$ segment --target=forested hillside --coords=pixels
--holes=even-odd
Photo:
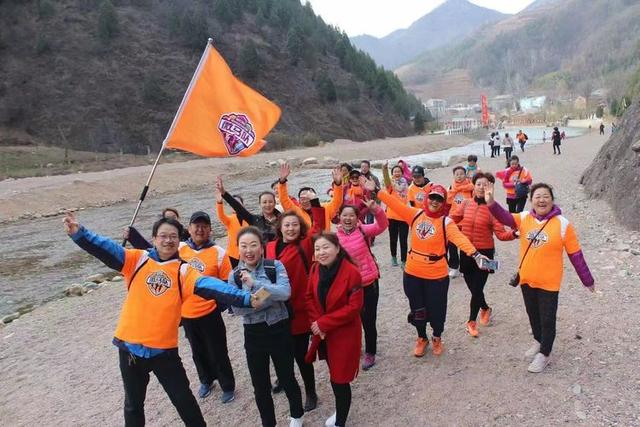
[[[613,98],[622,96],[629,78],[640,62],[640,2],[633,0],[568,0],[566,1],[544,2],[496,24],[488,26],[460,43],[442,49],[431,51],[415,62],[397,71],[404,84],[419,86],[428,83],[437,84],[439,77],[454,69],[466,69],[478,87],[485,87],[495,93],[510,93],[523,95],[532,90],[543,91],[557,95],[569,92],[587,96],[596,88],[607,88]]]
[[[42,143],[79,149],[102,151],[145,152],[159,147],[197,64],[208,37],[212,37],[216,46],[240,78],[283,107],[282,119],[268,139],[275,145],[313,143],[321,138],[327,140],[339,137],[360,140],[377,137],[405,135],[413,131],[409,118],[422,107],[418,100],[407,93],[395,75],[378,67],[370,57],[354,48],[345,34],[324,23],[308,5],[303,5],[297,0],[143,0],[2,0],[0,4],[0,113],[0,144]]]

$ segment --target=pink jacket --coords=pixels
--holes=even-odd
[[[340,243],[357,264],[362,278],[362,285],[367,286],[373,283],[379,276],[379,270],[375,259],[370,249],[368,240],[382,233],[388,226],[388,220],[384,211],[379,206],[374,213],[375,221],[373,224],[360,224],[349,232],[345,232],[341,226],[337,226],[337,235]]]

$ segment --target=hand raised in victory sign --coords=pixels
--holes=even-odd
[[[74,234],[79,230],[80,226],[80,225],[77,221],[75,214],[72,212],[67,212],[63,221],[64,226],[66,233],[70,236]]]
[[[364,182],[364,188],[372,192],[376,190],[376,186],[375,182],[371,179],[365,179]]]
[[[214,194],[217,202],[220,203],[223,201],[223,194],[225,194],[225,191],[222,178],[221,176],[217,176],[216,179]]]
[[[288,162],[285,162],[280,165],[279,172],[279,181],[280,183],[284,183],[287,179],[291,171],[290,164],[289,166]]]
[[[487,205],[491,205],[495,201],[494,194],[494,184],[489,182],[488,182],[485,187],[484,194],[485,201]]]

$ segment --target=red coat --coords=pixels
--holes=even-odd
[[[285,267],[290,282],[291,290],[290,302],[293,310],[293,316],[291,320],[291,333],[294,335],[302,334],[310,331],[310,326],[311,322],[307,312],[305,296],[308,280],[308,273],[307,268],[311,266],[313,259],[313,249],[312,236],[324,229],[325,216],[324,208],[312,208],[313,228],[308,232],[306,237],[297,243],[289,243],[276,258],[276,251],[277,243],[282,239],[278,237],[276,240],[267,243],[266,250],[266,258],[269,259],[278,259]],[[301,257],[298,247],[304,254],[307,261],[307,267]]]
[[[363,299],[362,280],[358,268],[344,259],[326,297],[326,312],[323,308],[318,296],[319,271],[318,264],[314,264],[311,270],[306,297],[308,310],[311,322],[317,321],[320,330],[326,334],[325,340],[327,352],[326,356],[332,382],[342,384],[349,383],[355,379],[358,373],[361,348],[361,326],[360,313],[363,306]],[[313,335],[310,353],[314,353],[320,343],[320,336]]]

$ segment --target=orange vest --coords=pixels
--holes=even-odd
[[[388,219],[392,220],[403,221],[402,217],[399,215],[392,209],[387,205],[386,209],[385,211]],[[408,205],[408,198],[406,193],[403,197],[403,195],[397,192],[392,192],[391,196],[401,201],[404,205]]]
[[[249,225],[244,221],[240,222],[236,214],[227,215],[224,211],[223,203],[216,203],[217,215],[227,230],[228,239],[227,246],[227,255],[239,260],[239,250],[237,244],[237,234],[241,228]]]
[[[460,206],[464,200],[472,198],[474,186],[469,179],[465,179],[461,184],[455,181],[453,183],[450,187],[447,193],[447,203],[451,206],[450,213],[456,213]]]
[[[187,243],[181,242],[179,249],[180,258],[185,261],[202,275],[218,278],[222,280],[227,281],[231,269],[231,265],[229,259],[225,254],[224,249],[216,245],[199,250],[192,249]],[[182,317],[187,318],[198,318],[206,315],[214,311],[217,305],[215,300],[210,300],[204,299],[196,295],[192,295],[183,302],[182,309]]]
[[[531,287],[552,291],[559,291],[563,275],[563,249],[570,255],[581,250],[573,225],[561,214],[550,219],[548,223],[532,244],[525,258],[520,271],[520,284],[527,284]],[[530,242],[544,225],[544,221],[539,221],[527,211],[517,214],[512,214],[520,232],[520,250],[519,263]]]
[[[150,258],[147,251],[143,250],[127,249],[125,253],[125,262],[122,272],[128,287],[128,292],[124,302],[114,336],[121,341],[133,344],[140,344],[146,347],[158,349],[178,348],[178,329],[181,318],[181,306],[184,299],[192,295],[196,280],[199,276],[197,272],[189,267],[180,259],[174,259],[160,263]]]
[[[424,203],[433,184],[430,182],[422,187],[417,186],[412,182],[408,188],[408,201],[412,206],[422,208]]]

